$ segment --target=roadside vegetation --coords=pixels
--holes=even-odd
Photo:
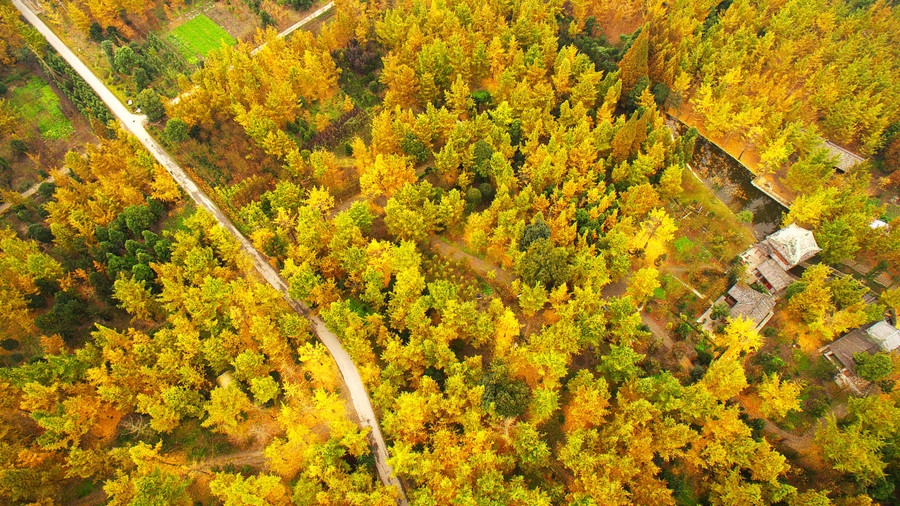
[[[280,29],[317,5],[236,0],[193,4],[144,2],[139,8],[106,10],[79,1],[43,7],[120,95],[149,116],[150,130],[284,278],[292,298],[305,303],[337,334],[369,390],[397,477],[410,504],[849,504],[890,503],[897,495],[898,363],[887,354],[858,355],[859,371],[873,386],[869,397],[854,398],[834,382],[836,370],[818,348],[858,326],[897,314],[900,217],[873,229],[872,219],[890,216],[891,183],[871,174],[888,170],[900,110],[896,105],[900,12],[884,2],[813,1],[637,2],[339,2],[326,22],[279,39]],[[8,31],[7,93],[0,104],[0,156],[18,151],[3,198],[12,204],[0,233],[0,425],[0,498],[11,503],[68,502],[102,493],[113,504],[396,504],[398,491],[379,482],[369,436],[358,424],[335,363],[301,316],[257,276],[235,239],[186,199],[177,185],[133,137],[118,128],[79,78],[2,8],[0,29]],[[713,306],[711,331],[703,331],[696,319],[747,273],[738,256],[759,239],[757,208],[717,198],[729,175],[697,154],[703,135],[754,145],[755,166],[798,192],[791,208],[770,221],[773,227],[795,223],[812,230],[823,252],[799,268],[764,328]],[[840,175],[814,150],[813,133],[862,151],[871,161]],[[49,142],[66,120],[75,133],[89,120],[98,136],[39,157],[37,137]],[[13,190],[52,172],[56,180],[26,199]],[[668,115],[677,114],[695,127],[679,126]]]

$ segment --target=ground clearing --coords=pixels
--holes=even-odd
[[[21,118],[26,118],[34,121],[43,136],[52,140],[62,139],[71,135],[74,131],[73,125],[64,114],[60,106],[59,98],[54,92],[46,81],[37,77],[33,77],[24,84],[10,90],[10,102],[18,111]]]
[[[199,14],[187,22],[169,32],[168,36],[182,51],[185,56],[191,63],[195,63],[198,59],[206,56],[210,51],[221,47],[223,43],[233,46],[236,42],[233,37],[203,14]]]

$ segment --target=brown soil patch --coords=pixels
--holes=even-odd
[[[623,19],[618,16],[608,16],[603,19],[598,19],[598,25],[610,44],[618,44],[620,35],[629,35],[643,25],[643,16],[636,16],[630,19]]]
[[[257,450],[263,450],[275,436],[283,432],[277,420],[277,409],[258,408],[251,411],[247,419],[240,426],[240,430],[236,431],[239,435],[228,437],[235,447]]]
[[[258,30],[262,27],[260,17],[252,12],[247,4],[239,0],[228,3],[218,3],[212,4],[201,12],[209,18],[237,40],[244,42],[251,42]],[[174,23],[170,27],[170,29],[177,27]]]
[[[103,447],[112,442],[117,433],[117,427],[119,423],[124,415],[120,412],[109,405],[106,410],[100,414],[96,423],[92,429],[91,435],[96,438],[96,445]]]

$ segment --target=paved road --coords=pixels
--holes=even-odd
[[[237,238],[243,249],[250,257],[260,275],[272,286],[281,293],[295,311],[305,316],[310,322],[313,330],[332,355],[344,379],[362,427],[371,428],[370,440],[380,478],[385,485],[395,487],[399,492],[398,504],[405,506],[408,504],[401,485],[388,462],[389,455],[366,389],[351,358],[342,347],[338,337],[304,304],[292,299],[288,293],[288,286],[266,260],[236,228],[212,200],[208,198],[144,128],[146,117],[132,114],[125,107],[103,84],[33,12],[19,0],[12,0],[13,4],[95,91],[129,132],[139,140],[182,188],[199,206],[211,213],[224,228]]]

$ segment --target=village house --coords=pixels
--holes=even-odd
[[[838,370],[836,381],[840,384],[846,386],[858,395],[862,395],[869,383],[857,376],[855,355],[862,353],[873,355],[881,351],[896,353],[900,352],[900,330],[886,321],[882,320],[853,330],[819,350]]]
[[[772,318],[776,300],[774,296],[757,291],[744,283],[736,283],[728,292],[723,301],[730,307],[729,314],[731,318],[740,318],[753,321],[757,332]]]
[[[774,308],[780,293],[798,279],[787,272],[792,268],[809,259],[820,251],[812,232],[796,225],[792,224],[767,237],[740,255],[747,268],[747,275],[745,279],[732,286],[727,293],[715,301],[712,305],[697,321],[705,331],[710,332],[714,331],[716,307],[725,304],[728,308],[728,315],[733,318],[739,317],[753,321],[758,332],[774,316]],[[747,284],[761,283],[770,293],[755,289]]]
[[[834,169],[841,172],[846,172],[848,171],[857,165],[866,161],[864,158],[837,145],[829,141],[823,139],[818,147],[826,149],[834,161]]]
[[[770,235],[740,255],[747,267],[748,281],[753,282],[759,282],[773,293],[779,293],[797,279],[787,272],[799,264],[811,258],[821,250],[817,244],[812,232],[796,225],[792,224]]]
[[[714,329],[715,322],[714,318],[717,306],[728,306],[728,317],[733,318],[739,318],[752,321],[756,330],[761,330],[774,314],[774,309],[777,299],[771,295],[757,291],[743,282],[739,282],[730,288],[728,292],[715,301],[712,305],[697,321],[704,330],[711,333]]]

